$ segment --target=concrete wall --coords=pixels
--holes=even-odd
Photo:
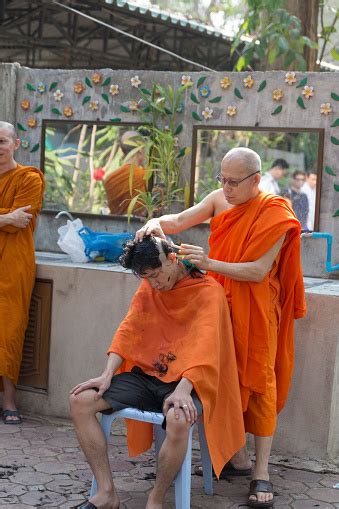
[[[334,235],[333,264],[339,264],[339,217],[333,217],[338,207],[338,192],[334,189],[335,178],[324,171],[326,166],[338,173],[337,166],[339,147],[333,140],[339,138],[339,126],[332,127],[339,114],[339,102],[332,97],[333,93],[339,94],[337,73],[297,73],[297,83],[303,78],[307,78],[307,84],[314,87],[314,96],[308,100],[304,98],[305,109],[301,109],[297,104],[297,98],[302,95],[303,88],[285,84],[285,71],[252,72],[255,83],[251,89],[245,88],[243,81],[249,73],[226,73],[231,80],[230,88],[224,91],[220,86],[220,80],[224,77],[224,73],[190,73],[194,86],[185,93],[185,109],[178,117],[178,122],[183,122],[184,128],[179,137],[179,146],[192,146],[194,126],[212,126],[239,129],[243,127],[288,128],[321,128],[324,132],[324,149],[322,165],[322,178],[318,180],[321,191],[320,214],[320,231],[326,231]],[[1,64],[0,69],[0,78],[4,77],[3,86],[5,97],[1,97],[0,117],[21,124],[27,131],[19,133],[30,140],[30,149],[20,149],[18,159],[24,163],[40,166],[41,128],[43,119],[66,119],[62,108],[71,105],[73,110],[72,120],[102,120],[109,121],[113,118],[119,118],[123,121],[133,123],[139,120],[138,114],[130,112],[121,112],[120,106],[140,97],[137,90],[131,86],[131,78],[137,74],[142,82],[141,86],[150,88],[153,83],[170,84],[175,90],[181,85],[182,73],[151,71],[124,71],[105,69],[99,71],[105,80],[109,76],[112,83],[120,85],[120,93],[112,99],[108,87],[86,85],[86,91],[80,96],[74,93],[74,83],[79,80],[85,85],[85,79],[91,79],[93,71],[81,70],[45,70],[22,68],[15,64]],[[325,241],[307,239],[303,241],[303,266],[305,274],[314,277],[328,277],[321,262],[326,254]],[[205,83],[212,89],[209,99],[202,99],[198,94],[197,81],[205,75]],[[202,119],[202,111],[207,106],[213,109],[212,119],[199,121],[192,119],[192,113],[198,113]],[[86,103],[82,104],[85,94],[100,102],[98,111],[91,111]],[[55,83],[64,95],[61,102],[56,102],[53,95],[55,88],[49,93],[51,83]],[[46,92],[42,94],[28,90],[27,85],[32,85],[36,88],[40,81],[46,84]],[[272,100],[272,91],[278,88],[282,89],[284,95],[281,104]],[[320,104],[330,102],[333,112],[327,116],[320,114]],[[233,117],[227,116],[226,111],[228,105],[235,105],[238,113]],[[21,107],[22,99],[29,99],[32,107],[26,112]],[[29,117],[36,117],[38,124],[36,128],[29,128],[27,122]],[[190,179],[190,162],[188,157],[184,170],[187,179]],[[200,98],[199,106],[190,100],[190,96],[192,91]],[[282,105],[282,111],[278,114],[272,114],[278,104]],[[266,87],[258,94],[258,86],[266,80]],[[210,98],[222,97],[219,103],[209,103]],[[109,105],[102,98],[103,92],[109,95]],[[62,112],[61,117],[51,110],[56,107]],[[241,92],[243,99],[236,97],[235,92],[236,88]],[[42,112],[33,113],[37,106],[43,106]],[[31,148],[39,144],[39,149],[30,153]]]

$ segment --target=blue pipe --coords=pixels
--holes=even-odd
[[[332,265],[332,251],[333,235],[329,233],[315,232],[313,232],[309,235],[313,238],[325,238],[327,241],[327,245],[326,266],[326,271],[329,272],[339,271],[339,264],[335,265]],[[308,236],[307,233],[306,236]]]

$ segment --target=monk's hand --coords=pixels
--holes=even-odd
[[[151,219],[140,229],[136,232],[135,236],[135,240],[141,242],[144,238],[145,236],[152,235],[165,239],[166,239],[166,237],[161,227],[160,223],[158,219]]]
[[[26,228],[28,225],[33,216],[28,212],[27,212],[30,208],[31,210],[31,204],[27,206],[21,207],[9,213],[11,224],[12,225],[18,228]]]
[[[95,399],[98,400],[102,397],[103,393],[110,387],[112,377],[112,373],[103,373],[101,376],[91,379],[85,382],[79,384],[72,389],[71,388],[70,394],[74,396],[86,390],[91,389],[96,389],[97,391],[96,396],[95,394]]]
[[[209,270],[210,262],[211,261],[205,253],[203,247],[187,244],[181,244],[179,254],[182,255],[184,260],[188,260],[193,264],[197,266],[197,268],[204,270]]]

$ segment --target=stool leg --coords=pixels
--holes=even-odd
[[[200,419],[198,423],[199,438],[200,444],[201,457],[203,473],[203,477],[204,489],[205,493],[209,495],[213,495],[213,485],[212,470],[212,466],[206,438],[205,433],[203,418]]]
[[[187,451],[182,465],[175,479],[175,495],[176,509],[190,509],[191,482],[191,472],[192,450],[192,437],[194,426],[191,426],[189,433]]]
[[[108,415],[102,414],[101,419],[101,426],[106,439],[106,441],[108,441],[112,424],[115,418],[113,414]],[[92,480],[92,481],[89,498],[90,496],[90,498],[94,496],[96,494],[97,490],[97,483],[95,478],[93,475]]]
[[[165,430],[162,429],[161,425],[154,425],[155,448],[155,453],[157,458],[158,458],[159,452],[165,438],[166,434]]]

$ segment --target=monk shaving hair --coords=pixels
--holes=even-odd
[[[78,506],[83,509],[97,508],[114,509],[119,508],[119,500],[113,484],[107,453],[107,444],[100,426],[95,416],[96,412],[115,411],[128,407],[163,413],[165,417],[166,437],[160,450],[155,485],[148,498],[146,509],[163,509],[165,495],[180,468],[186,453],[189,428],[203,412],[206,436],[214,469],[218,476],[228,459],[243,445],[245,440],[239,386],[230,318],[226,300],[221,286],[210,277],[182,264],[167,241],[148,236],[141,243],[133,241],[127,243],[120,261],[123,267],[131,269],[142,281],[131,303],[129,311],[114,336],[108,352],[108,361],[102,375],[76,386],[71,392],[71,413],[80,444],[92,469],[98,484],[98,492],[92,499]],[[152,445],[153,431],[151,425],[134,421],[128,421],[128,440],[129,454],[133,456],[145,451]]]
[[[21,142],[17,137],[13,125],[6,122],[0,122],[0,324],[0,389],[3,393],[3,420],[5,424],[20,424],[22,419],[16,406],[15,397],[15,388],[19,375],[25,331],[27,326],[30,301],[35,279],[35,267],[33,234],[35,229],[37,216],[42,204],[42,199],[44,188],[44,177],[40,170],[33,167],[22,166],[14,160],[14,154]]]
[[[155,234],[162,238],[166,234],[177,233],[211,218],[210,251],[208,257],[201,247],[185,244],[181,245],[180,254],[196,266],[209,272],[223,287],[230,307],[244,416],[245,429],[255,436],[256,460],[247,504],[251,507],[271,507],[273,503],[273,486],[269,481],[268,464],[277,416],[286,401],[293,371],[294,319],[303,317],[306,312],[300,257],[300,225],[294,213],[283,198],[259,191],[261,163],[258,153],[246,148],[237,148],[229,151],[223,159],[218,179],[223,188],[211,193],[200,203],[178,214],[168,215],[150,221],[136,233],[136,239],[142,241],[144,235]],[[228,475],[247,475],[251,473],[251,462],[247,451],[244,447],[232,459],[221,474],[221,478]]]

